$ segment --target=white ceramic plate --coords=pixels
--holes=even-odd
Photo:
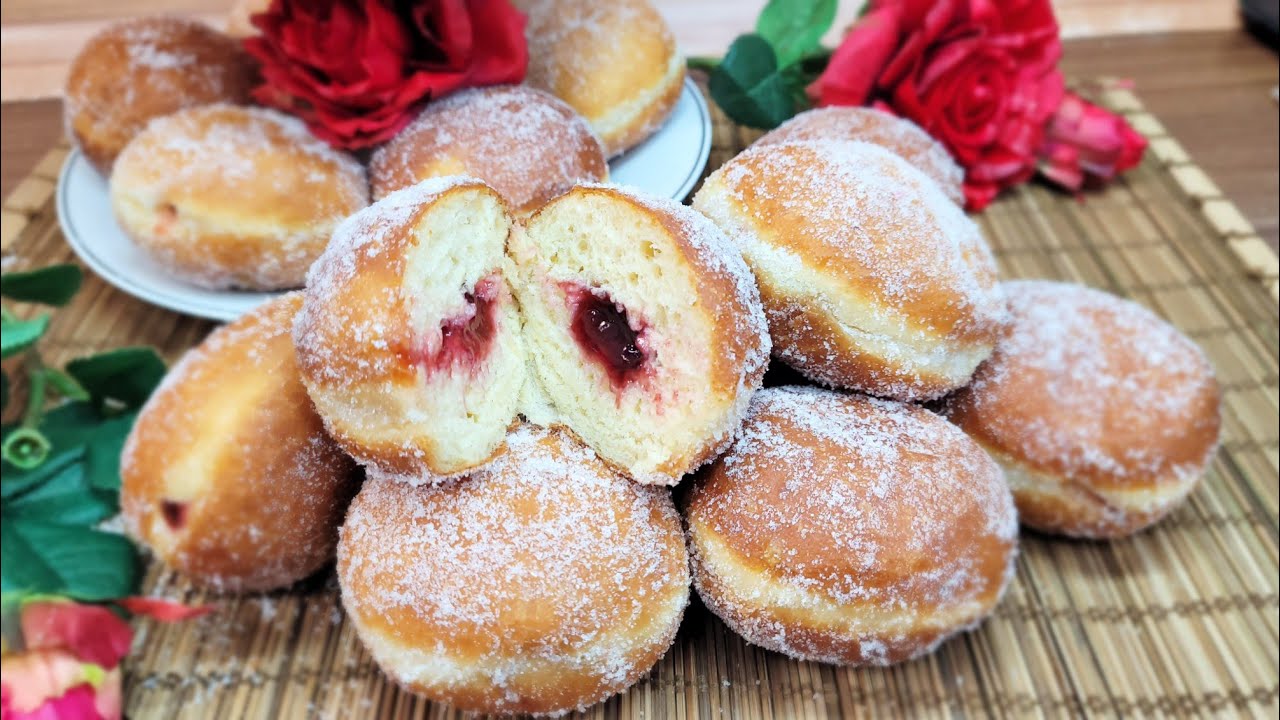
[[[231,320],[279,294],[275,293],[209,290],[193,286],[173,277],[136,247],[117,226],[110,204],[106,182],[79,151],[71,151],[60,173],[55,205],[62,230],[72,248],[88,266],[114,286],[145,301],[186,314],[222,321]],[[653,194],[683,200],[697,182],[709,156],[712,132],[709,112],[701,93],[691,81],[687,81],[678,104],[665,126],[642,144],[609,163],[612,182],[633,186]]]

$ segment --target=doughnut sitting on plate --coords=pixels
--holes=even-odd
[[[109,174],[117,156],[134,136],[141,132],[150,120],[190,107],[214,103],[246,104],[258,74],[252,60],[236,40],[197,21],[168,17],[152,17],[115,23],[94,36],[83,46],[71,64],[64,96],[64,116],[69,136],[101,174]]]

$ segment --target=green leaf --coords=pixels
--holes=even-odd
[[[42,522],[26,518],[10,517],[6,515],[0,521],[0,590],[7,592],[58,594],[89,601],[99,601],[127,596],[135,593],[140,579],[140,562],[132,544],[126,537],[85,527]]]
[[[148,347],[130,347],[112,350],[68,363],[66,369],[92,397],[95,404],[99,409],[105,408],[109,401],[118,402],[128,409],[136,409],[142,405],[164,376],[166,369],[163,361],[153,349]]]
[[[788,67],[818,47],[821,39],[834,22],[837,0],[770,0],[757,19],[756,32],[772,46],[775,52],[777,65],[783,68]]]
[[[61,396],[71,400],[82,401],[90,400],[90,395],[76,380],[65,372],[54,367],[45,366],[40,369],[48,384]]]
[[[742,35],[734,41],[721,64],[711,73],[709,85],[712,96],[729,117],[741,124],[764,129],[772,129],[795,114],[796,108],[793,92],[779,68],[772,48],[767,41],[758,35]]]
[[[0,278],[0,295],[16,300],[59,306],[65,305],[80,288],[82,280],[82,272],[79,267],[69,264],[61,264],[25,272],[3,274]]]
[[[49,315],[44,315],[30,320],[19,320],[5,321],[0,327],[0,357],[7,358],[25,350],[35,343],[46,332],[49,322]]]
[[[117,508],[114,495],[95,492],[86,475],[84,466],[79,463],[71,463],[31,490],[7,501],[3,510],[5,518],[25,518],[58,524],[79,525],[93,525],[116,514]]]
[[[136,417],[134,412],[110,417],[106,417],[87,402],[70,402],[51,409],[45,416],[40,427],[52,447],[51,454],[44,464],[32,470],[22,470],[7,463],[3,467],[3,482],[0,486],[0,495],[7,500],[49,480],[71,462],[80,466],[89,486],[103,494],[106,499],[114,498],[120,486],[119,461],[121,450]],[[15,428],[7,427],[1,437],[6,439]]]

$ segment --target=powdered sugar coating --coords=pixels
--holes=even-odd
[[[811,388],[785,387],[762,390],[753,398],[746,422],[729,452],[700,480],[689,499],[688,517],[695,562],[695,583],[707,604],[750,641],[797,657],[832,662],[888,662],[929,651],[946,635],[970,625],[992,608],[1013,574],[1017,525],[1014,504],[998,467],[978,446],[938,416],[916,406]],[[803,626],[804,610],[775,614],[777,597],[819,614],[836,612],[846,619],[821,631]],[[745,568],[763,583],[753,592],[743,589],[735,568]]]
[[[112,24],[89,39],[71,65],[64,101],[64,119],[70,136],[83,146],[100,170],[108,171],[115,156],[151,119],[173,113],[179,109],[216,102],[247,103],[255,72],[251,61],[234,40],[198,22],[175,17],[153,17]]]
[[[936,183],[901,158],[871,143],[827,140],[758,145],[743,152],[710,176],[693,204],[736,240],[760,280],[777,356],[821,383],[902,399],[922,399],[937,396],[962,384],[987,353],[1007,316],[994,259],[976,224],[945,196]]]
[[[791,141],[832,140],[862,141],[872,143],[898,155],[935,181],[952,202],[962,205],[964,201],[963,190],[964,170],[954,160],[943,145],[910,120],[868,107],[831,106],[811,109],[798,114],[755,142],[759,145]]]
[[[600,142],[584,119],[553,95],[529,87],[503,86],[465,90],[428,105],[418,118],[372,156],[370,172],[375,198],[430,176],[463,174],[479,177],[495,188],[514,209],[530,211],[580,181],[603,180],[607,177],[607,167]]]
[[[587,449],[561,433],[524,426],[511,433],[505,452],[489,467],[464,481],[419,487],[371,476],[353,505],[342,531],[338,562],[343,602],[376,659],[396,679],[433,697],[459,702],[467,710],[559,712],[593,703],[628,686],[645,673],[671,643],[688,595],[688,567],[678,519],[667,492],[634,484],[612,473]],[[521,673],[548,666],[556,667],[562,683],[573,683],[587,693],[555,708],[538,705],[550,689],[532,690]],[[469,677],[440,670],[457,665],[468,668]]]
[[[665,120],[677,101],[684,71],[672,31],[663,18],[648,0],[527,0],[519,4],[528,16],[526,31],[530,60],[525,83],[559,96],[588,120],[603,139],[607,156],[616,155],[652,134]]]
[[[1218,392],[1213,370],[1202,350],[1174,327],[1137,303],[1079,285],[1039,280],[1004,283],[1013,319],[991,358],[977,370],[972,385],[948,400],[948,410],[970,433],[1035,470],[1049,472],[1100,489],[1144,483],[1179,485],[1193,483],[1204,471],[1217,446],[1219,425]]]
[[[323,249],[333,228],[345,217],[368,204],[368,190],[363,168],[351,155],[335,150],[312,135],[300,119],[269,109],[217,103],[184,110],[152,120],[121,154],[111,178],[112,203],[123,226],[143,248],[187,279],[210,288],[241,286],[263,289],[301,286],[307,268]],[[162,207],[171,208],[172,219],[162,218]]]
[[[341,516],[355,488],[354,465],[324,432],[299,379],[289,332],[301,297],[292,293],[270,303],[231,324],[216,330],[171,369],[143,408],[123,448],[121,505],[127,533],[152,547],[163,560],[207,586],[220,591],[261,590],[287,585],[308,575],[332,558]],[[162,521],[160,504],[167,500],[185,505],[183,525],[171,529]]]

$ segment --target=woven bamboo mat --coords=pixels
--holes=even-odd
[[[1017,579],[994,616],[976,632],[952,640],[930,657],[889,669],[848,669],[799,662],[746,645],[694,600],[674,647],[648,676],[628,692],[584,713],[587,717],[708,718],[1130,715],[1183,717],[1235,715],[1276,717],[1280,602],[1278,598],[1277,259],[1249,224],[1130,92],[1103,87],[1099,95],[1153,140],[1145,165],[1082,203],[1034,184],[1007,195],[979,217],[1007,277],[1049,277],[1078,281],[1133,298],[1172,321],[1204,347],[1217,369],[1223,390],[1224,442],[1205,482],[1186,505],[1154,529],[1126,541],[1090,544],[1025,535]],[[126,678],[125,703],[132,718],[447,718],[457,713],[402,692],[382,677],[344,619],[331,572],[289,591],[247,598],[210,598],[154,566],[145,581],[148,593],[218,604],[218,613],[179,626],[141,622]],[[57,314],[45,346],[56,362],[93,350],[124,344],[154,344],[171,359],[202,338],[212,325],[144,304],[90,276],[72,307]],[[19,268],[74,260],[57,227],[50,195],[66,148],[58,148],[3,203],[3,252]],[[753,140],[755,133],[733,126],[717,112],[712,168]]]

